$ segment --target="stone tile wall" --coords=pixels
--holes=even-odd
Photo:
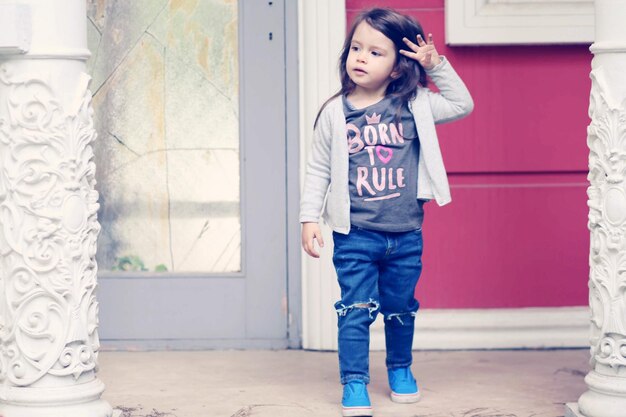
[[[241,237],[239,212],[240,190],[239,168],[237,0],[87,0],[89,43],[92,56],[88,63],[98,139],[95,144],[98,186],[101,206],[99,214],[102,230],[99,240],[98,261],[102,270],[131,269],[164,270],[178,272],[231,272],[240,270]]]

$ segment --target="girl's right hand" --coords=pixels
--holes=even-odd
[[[306,253],[315,258],[319,258],[319,253],[315,250],[314,241],[316,238],[320,247],[324,247],[324,243],[320,228],[318,223],[311,222],[307,222],[302,224],[302,246]]]
[[[428,42],[423,41],[424,40],[419,33],[416,38],[417,44],[414,43],[406,37],[402,39],[405,43],[413,52],[407,51],[402,49],[398,52],[407,57],[415,60],[426,69],[428,70],[432,69],[441,62],[441,58],[436,49],[433,41],[433,37],[430,32],[428,35]]]

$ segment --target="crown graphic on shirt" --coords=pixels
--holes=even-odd
[[[371,116],[365,115],[366,121],[368,125],[380,123],[381,115],[374,112]]]

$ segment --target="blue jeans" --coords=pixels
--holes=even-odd
[[[369,328],[380,310],[385,318],[386,364],[389,369],[411,366],[412,360],[411,350],[414,331],[414,319],[420,303],[414,298],[414,290],[422,269],[421,259],[423,248],[422,229],[408,232],[381,232],[353,227],[348,235],[333,232],[334,248],[333,260],[341,290],[341,300],[334,304],[338,315],[338,348],[341,383],[345,384],[352,380],[360,380],[369,384]]]

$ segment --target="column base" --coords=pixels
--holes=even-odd
[[[593,391],[587,391],[580,397],[578,402],[580,417],[624,417],[626,408],[626,397],[621,397],[613,395],[609,395]]]
[[[583,393],[578,400],[578,409],[581,416],[590,417],[624,417],[626,408],[626,378],[621,376],[605,375],[593,370],[584,378],[589,390]]]
[[[578,404],[579,403],[567,403],[565,407],[565,413],[564,417],[586,417],[579,411]]]
[[[86,383],[74,385],[57,387],[1,387],[0,392],[0,417],[112,417],[112,407],[100,397],[104,390],[104,385],[98,378]]]
[[[106,401],[100,399],[92,402],[59,406],[34,406],[3,404],[0,405],[0,416],[5,417],[83,417],[87,416],[92,417],[113,417],[121,415],[120,409],[117,413],[113,413],[112,408]]]

